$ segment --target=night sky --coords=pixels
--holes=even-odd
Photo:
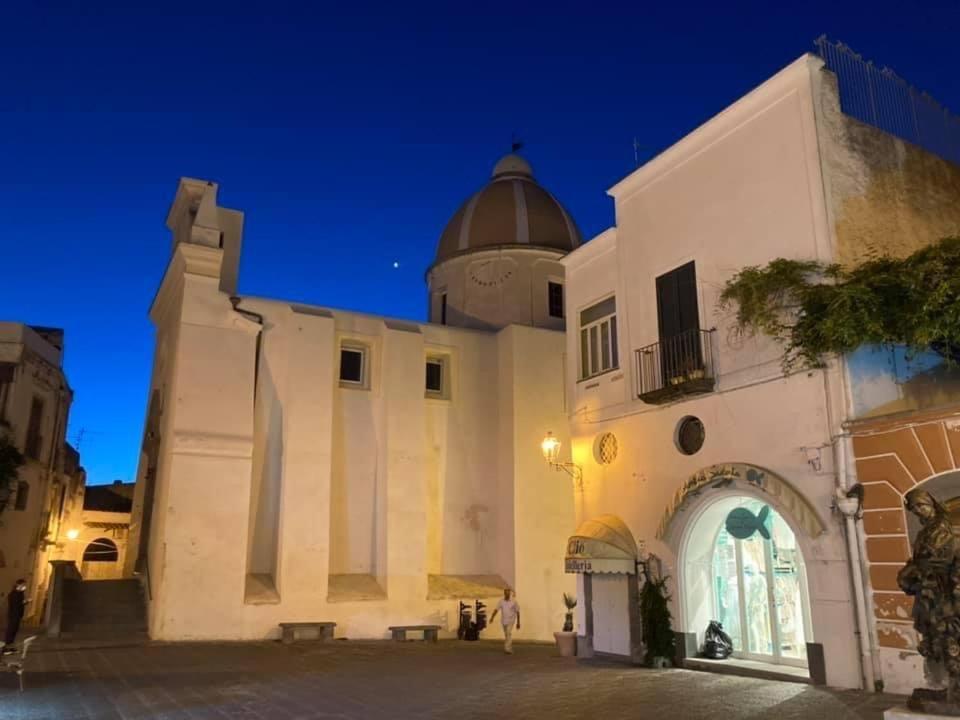
[[[39,2],[0,0],[0,319],[66,329],[66,370],[76,394],[68,437],[73,442],[84,429],[81,453],[91,484],[134,478],[151,366],[153,331],[146,312],[171,252],[165,217],[180,175],[213,180],[221,184],[220,202],[247,215],[239,292],[414,319],[426,316],[424,273],[444,224],[462,201],[482,184],[516,133],[538,179],[566,205],[588,239],[613,223],[612,204],[604,191],[634,168],[634,137],[643,162],[807,51],[821,32],[845,42],[960,112],[960,3],[756,3],[465,3],[263,3]]]

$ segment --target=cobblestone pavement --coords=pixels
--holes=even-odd
[[[821,690],[809,686],[678,670],[647,670],[598,661],[580,661],[558,657],[550,646],[517,644],[514,656],[504,656],[499,644],[443,642],[437,644],[336,641],[332,643],[163,644],[121,648],[60,649],[42,648],[28,658],[27,690],[21,695],[16,689],[15,675],[0,675],[0,717],[4,720],[45,720],[161,718],[326,719],[475,718],[567,720],[577,718],[649,718],[730,720],[753,718],[840,720],[880,720],[883,710],[899,701],[894,696]]]

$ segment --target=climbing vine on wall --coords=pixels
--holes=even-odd
[[[807,260],[777,259],[762,267],[754,266],[744,268],[728,281],[720,297],[720,308],[735,308],[737,328],[745,334],[761,333],[775,338],[784,345],[783,363],[785,370],[822,367],[828,354],[851,352],[862,345],[903,345],[912,353],[934,350],[953,364],[960,362],[960,237],[949,237],[901,259],[880,256],[848,269]]]

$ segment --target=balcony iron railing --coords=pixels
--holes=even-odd
[[[653,404],[664,403],[684,395],[710,392],[714,388],[715,380],[711,331],[695,329],[662,340],[637,350],[638,396],[645,402]]]

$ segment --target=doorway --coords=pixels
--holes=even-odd
[[[806,574],[801,551],[792,528],[772,506],[762,500],[750,497],[728,497],[718,501],[706,509],[692,526],[688,544],[684,594],[688,625],[693,622],[692,630],[702,633],[710,619],[719,620],[733,642],[735,657],[769,663],[807,667],[806,643],[812,641]]]

